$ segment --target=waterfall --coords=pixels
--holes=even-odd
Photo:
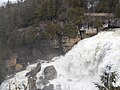
[[[37,88],[40,88],[44,86],[40,84],[39,76],[43,76],[43,72],[46,67],[49,66],[53,65],[55,68],[57,72],[57,76],[55,79],[51,80],[49,80],[49,83],[54,85],[54,90],[98,90],[95,86],[93,82],[99,82],[100,80],[100,76],[107,65],[112,65],[112,70],[114,70],[118,72],[119,75],[120,73],[120,29],[113,29],[115,30],[102,32],[95,36],[82,40],[72,48],[69,52],[64,55],[66,56],[61,56],[53,58],[51,62],[46,62],[41,64],[41,71],[37,73],[36,78],[37,76],[36,83]],[[16,83],[16,85],[20,86],[21,89],[19,90],[24,90],[23,84],[27,86],[27,82],[28,78],[26,77],[25,76],[27,72],[28,72],[36,66],[38,64],[32,64],[34,65],[30,65],[26,68],[27,69],[16,74],[13,78],[6,80],[1,84],[0,89],[1,90],[9,90],[10,87],[12,89],[10,90],[14,90],[15,86],[14,83]],[[120,81],[119,78],[117,84],[120,85]]]

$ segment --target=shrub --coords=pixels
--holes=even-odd
[[[107,66],[105,71],[102,72],[104,73],[100,76],[101,84],[95,83],[96,87],[100,90],[120,90],[120,87],[119,86],[115,87],[114,85],[115,85],[117,81],[118,75],[116,71],[111,71],[111,66]]]

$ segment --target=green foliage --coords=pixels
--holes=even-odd
[[[0,61],[4,60],[9,59],[13,56],[13,53],[11,49],[3,47],[3,48],[0,49]]]
[[[34,43],[37,37],[37,32],[36,28],[35,28],[31,26],[27,28],[25,32],[24,39],[25,39],[25,43],[30,44]]]
[[[100,90],[120,90],[120,87],[119,86],[115,87],[114,85],[115,85],[117,81],[118,75],[116,71],[111,71],[111,66],[107,66],[106,69],[100,77],[101,83],[102,84],[95,83],[96,87]]]
[[[10,48],[16,48],[22,45],[23,38],[21,32],[17,31],[12,31],[9,35],[7,42],[7,46]]]
[[[65,24],[63,28],[63,31],[62,31],[64,35],[66,35],[70,37],[75,37],[78,33],[77,29],[72,25],[70,24]]]
[[[61,12],[61,14],[59,14],[58,19],[58,20],[63,21],[65,21],[67,17],[66,12]]]
[[[109,12],[109,1],[107,0],[100,0],[99,5],[98,3],[97,10],[95,11],[102,13],[103,12],[107,12],[105,13]]]
[[[95,23],[95,27],[101,27],[102,25],[102,23],[99,18],[96,18]]]
[[[78,25],[82,23],[84,20],[84,14],[83,16],[84,12],[84,9],[80,7],[71,7],[69,11],[69,17],[72,21],[73,23]]]
[[[48,20],[55,19],[57,16],[57,12],[61,4],[61,1],[59,0],[45,0],[40,3],[42,4],[38,4],[35,12],[39,18],[40,17],[42,19],[50,19]]]
[[[115,10],[116,6],[119,2],[119,0],[112,0],[108,1],[110,2],[109,6],[110,4],[110,12],[115,13]]]
[[[54,38],[52,37],[56,36],[56,33],[60,32],[61,29],[59,24],[50,22],[48,22],[48,24],[46,26],[45,36],[49,38]]]
[[[120,4],[118,4],[115,9],[115,12],[116,16],[120,18]]]
[[[119,0],[99,0],[99,2],[96,8],[95,7],[96,11],[96,12],[105,13],[114,13],[115,11],[115,6],[118,4]]]
[[[65,0],[68,1],[70,7],[71,6],[76,7],[77,6],[81,6],[82,0]]]
[[[48,18],[48,12],[49,8],[48,10],[49,5],[49,1],[48,3],[47,0],[46,0],[42,2],[41,3],[41,4],[37,6],[36,7],[36,12],[35,10],[36,15],[42,19]]]
[[[61,27],[58,23],[47,22],[49,23],[46,25],[46,31],[44,33],[46,37],[51,38],[55,37],[57,33],[61,34],[62,35],[66,35],[70,37],[75,37],[76,36],[78,32],[76,28],[75,29],[74,25],[70,24],[65,24]]]

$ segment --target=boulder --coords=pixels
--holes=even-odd
[[[44,69],[44,71],[45,79],[50,80],[51,80],[57,77],[57,72],[54,66],[52,65],[53,66],[49,66]]]
[[[33,77],[28,77],[28,82],[29,90],[36,90],[37,86],[36,88],[36,79]]]
[[[17,72],[22,70],[23,69],[23,65],[19,64],[16,64],[15,67],[15,71]]]
[[[40,78],[40,83],[44,85],[48,84],[49,82],[49,81],[40,76],[39,80]]]
[[[53,84],[49,84],[49,86],[45,86],[42,90],[54,90],[54,85]]]
[[[25,76],[34,77],[35,77],[37,73],[41,70],[41,63],[38,63],[35,69],[34,69],[27,73],[26,74]]]

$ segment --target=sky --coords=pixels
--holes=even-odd
[[[0,0],[0,6],[3,2],[7,2],[8,0],[4,0]],[[15,0],[9,0],[10,1],[17,1]]]

